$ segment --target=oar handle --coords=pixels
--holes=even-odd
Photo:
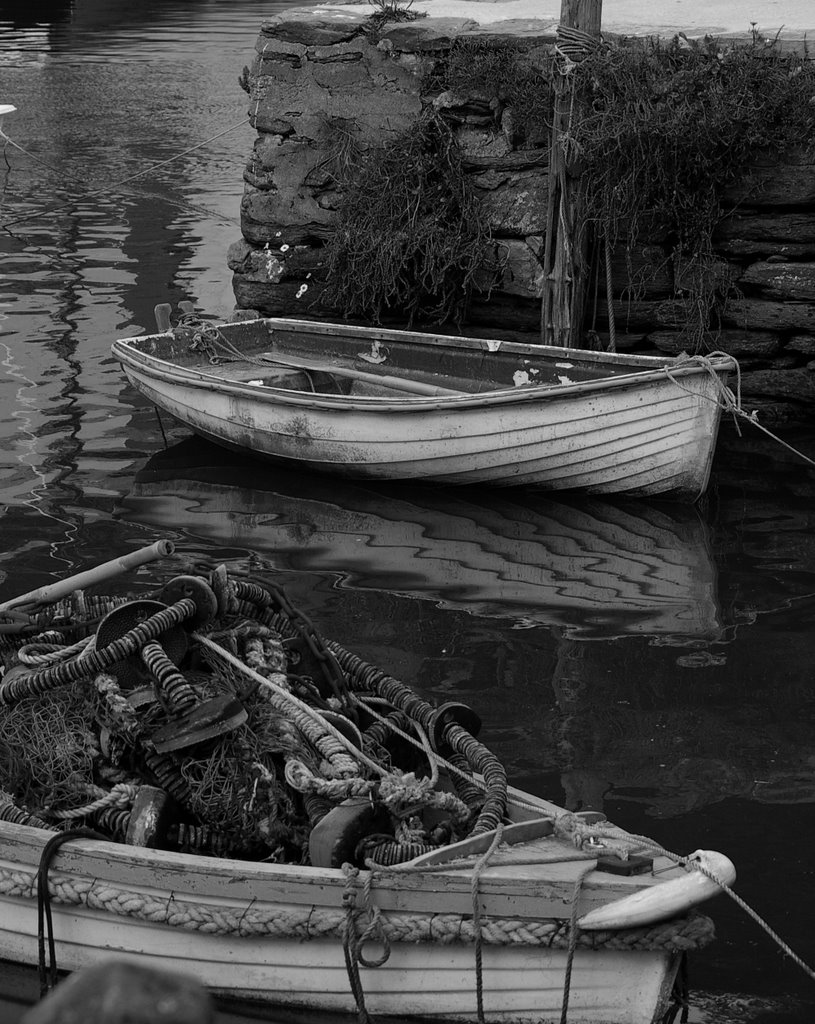
[[[174,546],[171,541],[163,539],[146,546],[63,580],[58,581],[14,598],[0,605],[0,613],[22,604],[55,602],[77,590],[107,580],[139,566],[173,554]]]

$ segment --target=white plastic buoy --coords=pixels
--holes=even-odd
[[[15,112],[17,108],[15,106],[8,104],[0,104],[0,132],[2,132],[2,124],[4,114],[9,114]]]

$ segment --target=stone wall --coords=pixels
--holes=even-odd
[[[463,36],[512,41],[528,50],[527,59],[544,61],[554,41],[554,26],[537,21],[503,21],[485,28],[464,19],[431,18],[387,24],[371,34],[368,7],[288,11],[263,24],[251,73],[250,118],[258,134],[244,173],[245,191],[241,208],[243,238],[228,251],[237,306],[269,314],[336,319],[339,313],[322,299],[321,249],[330,234],[338,199],[329,164],[340,132],[375,146],[408,126],[428,102],[453,114],[467,171],[487,222],[504,258],[502,279],[489,295],[476,295],[464,333],[534,341],[539,338],[542,246],[548,191],[545,139],[522,149],[513,140],[510,109],[501,109],[482,96],[420,95],[423,77],[449,48],[452,40]],[[719,227],[715,240],[720,272],[734,294],[725,311],[724,328],[711,344],[739,358],[743,407],[760,411],[763,422],[810,419],[815,411],[815,165],[799,154],[753,168],[727,198],[732,210]],[[681,287],[662,258],[658,237],[634,256],[639,288],[632,294],[629,263],[620,251],[612,259],[613,306],[617,349],[647,353],[683,351]],[[602,341],[608,337],[607,303],[601,286],[589,319]]]

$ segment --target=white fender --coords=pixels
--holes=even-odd
[[[636,927],[670,918],[722,892],[718,883],[690,865],[682,877],[655,884],[601,907],[596,908],[579,919],[578,926],[584,930],[600,930]],[[689,860],[697,862],[721,882],[729,886],[735,880],[736,872],[733,863],[724,855],[715,851],[698,850],[691,854]]]

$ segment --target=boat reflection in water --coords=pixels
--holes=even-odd
[[[276,570],[337,573],[344,587],[424,599],[482,616],[512,618],[520,625],[554,625],[583,640],[627,635],[679,635],[713,639],[720,634],[715,568],[709,552],[706,526],[688,506],[543,497],[538,493],[360,484],[269,466],[260,468],[255,461],[242,460],[198,439],[189,439],[153,456],[138,474],[124,507],[130,517],[168,532],[181,531],[215,543],[246,547],[262,554]]]

